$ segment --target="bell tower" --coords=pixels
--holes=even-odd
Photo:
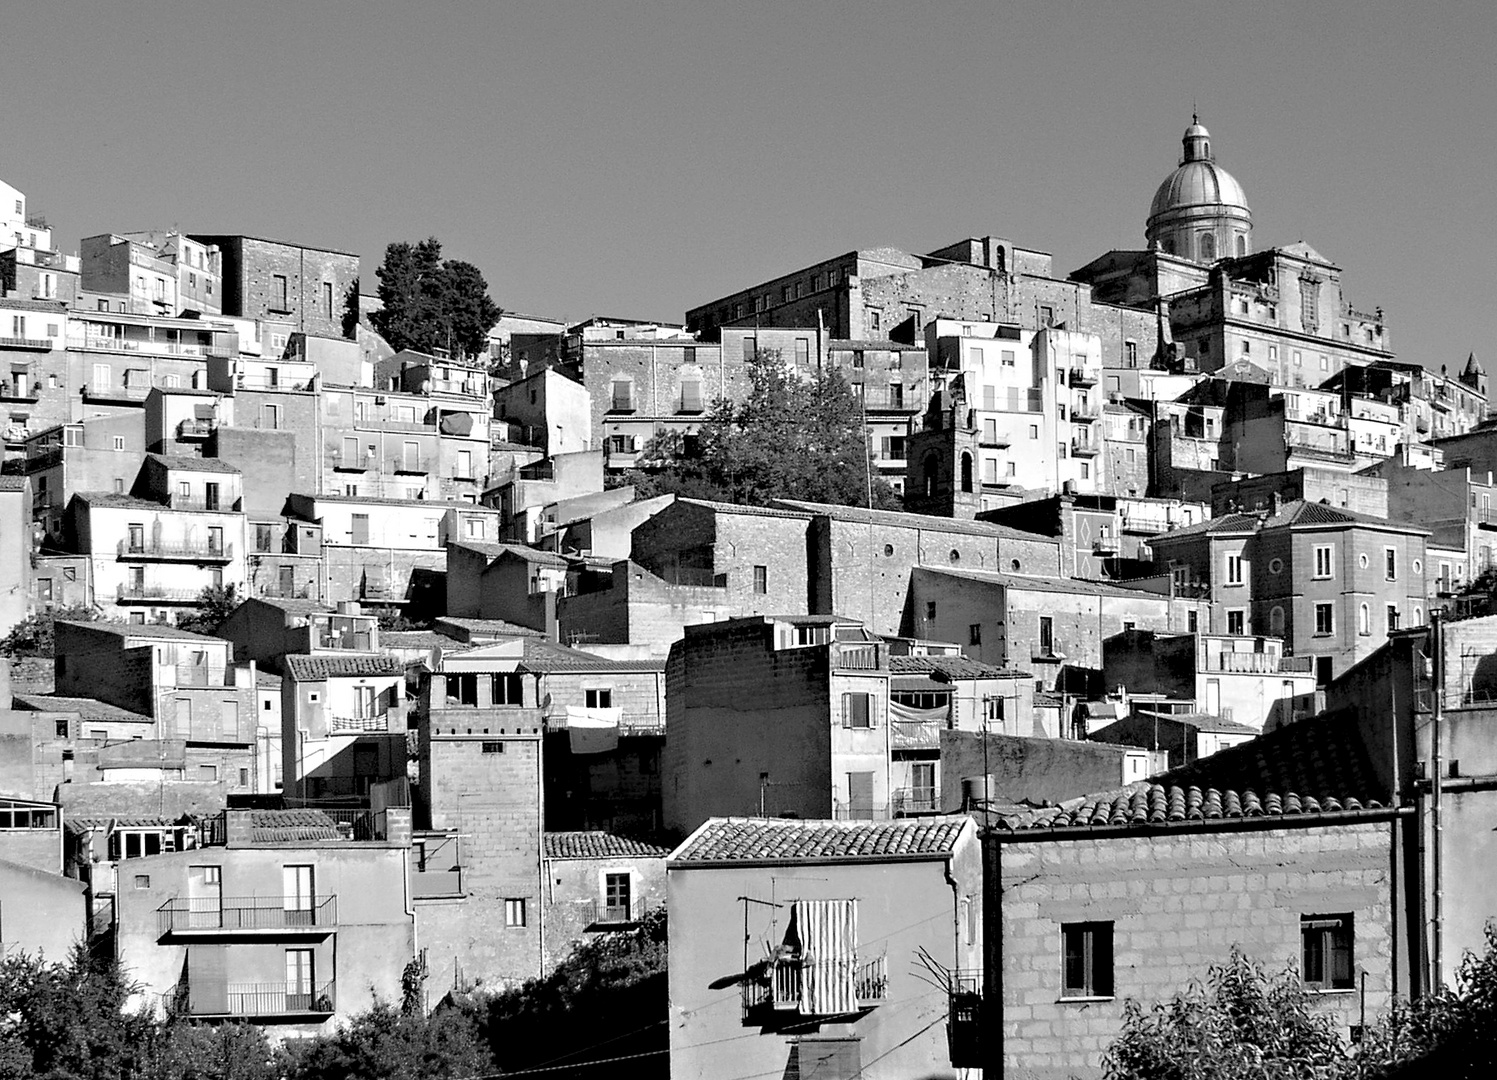
[[[974,412],[966,401],[965,374],[952,379],[947,389],[934,394],[925,416],[923,429],[908,437],[904,504],[909,512],[973,520],[982,508],[980,483],[977,476],[978,460],[978,434]]]

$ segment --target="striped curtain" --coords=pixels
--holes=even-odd
[[[829,900],[798,900],[793,903],[792,917],[802,957],[802,973],[800,1011],[806,1015],[832,1015],[855,1012],[857,1008],[855,985],[857,930],[857,903],[855,899]]]

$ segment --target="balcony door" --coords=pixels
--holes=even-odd
[[[223,924],[221,870],[220,866],[189,866],[188,871],[188,925],[192,928],[221,928]]]
[[[286,926],[311,926],[315,923],[314,868],[309,865],[283,866],[283,912]]]
[[[314,1003],[314,952],[310,949],[288,949],[285,954],[285,965],[286,1007],[287,1012],[310,1011]]]
[[[935,763],[914,763],[911,767],[913,809],[924,811],[937,809],[936,800]]]

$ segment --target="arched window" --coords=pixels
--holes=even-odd
[[[1201,261],[1214,261],[1216,257],[1216,246],[1214,233],[1202,233],[1199,238],[1199,253]]]
[[[1247,255],[1247,243],[1245,234],[1240,233],[1236,235],[1236,253],[1239,257]]]
[[[923,489],[926,497],[935,497],[940,465],[939,456],[935,451],[931,451],[924,457],[922,465],[923,479]]]
[[[961,460],[961,473],[960,480],[962,493],[969,493],[973,492],[973,460],[971,454],[963,453]]]
[[[1358,629],[1359,633],[1365,635],[1370,634],[1371,630],[1370,623],[1370,610],[1368,604],[1364,603],[1359,606],[1358,621]]]
[[[1270,633],[1274,636],[1282,636],[1284,632],[1285,620],[1284,608],[1276,606],[1271,609],[1270,616]]]

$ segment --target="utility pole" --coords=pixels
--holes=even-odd
[[[1433,991],[1441,985],[1443,969],[1442,793],[1444,768],[1442,743],[1445,660],[1443,611],[1431,611],[1430,626],[1432,649],[1432,679],[1433,683],[1431,737],[1431,870],[1432,890],[1431,948],[1432,974],[1430,987]]]

